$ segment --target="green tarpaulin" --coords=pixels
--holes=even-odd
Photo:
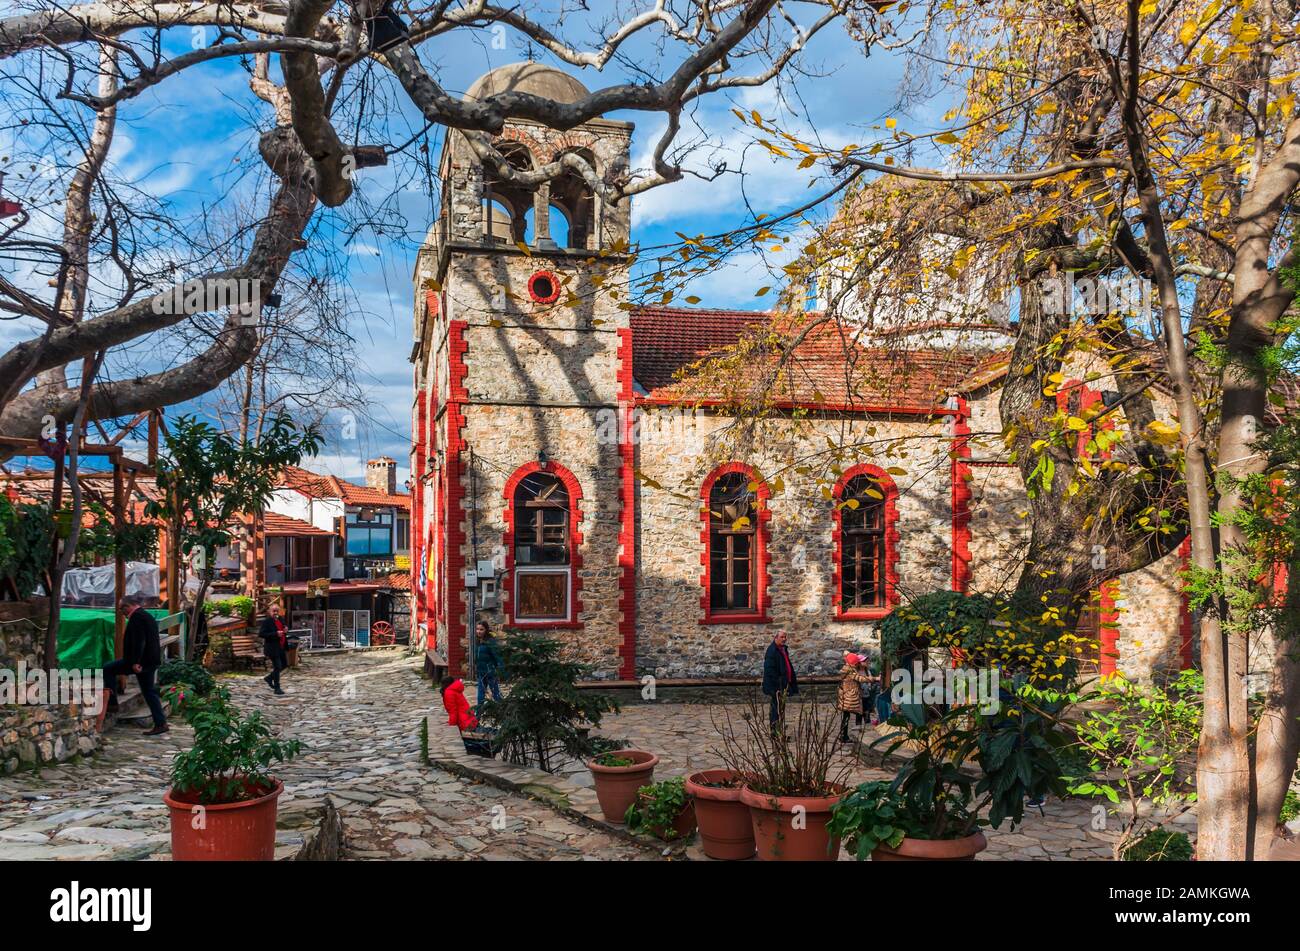
[[[100,668],[114,659],[115,647],[114,610],[106,609],[63,607],[60,612],[58,647],[59,666],[65,669],[87,669]],[[156,619],[161,620],[169,615],[165,609],[147,609]]]

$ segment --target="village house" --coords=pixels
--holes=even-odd
[[[728,416],[728,379],[702,380],[697,363],[771,323],[768,313],[625,306],[631,226],[628,202],[609,203],[574,172],[530,191],[499,181],[454,130],[441,154],[442,207],[416,263],[411,470],[414,580],[413,639],[459,675],[470,669],[474,617],[485,616],[512,629],[543,629],[566,640],[605,679],[754,677],[773,631],[787,629],[800,661],[816,674],[833,672],[844,648],[874,642],[877,622],[905,599],[936,590],[997,591],[1018,575],[1027,531],[1023,481],[997,441],[972,436],[1001,431],[997,399],[1012,339],[1005,321],[980,320],[976,332],[945,332],[945,326],[884,327],[896,337],[860,339],[847,348],[833,321],[805,339],[761,420]],[[1141,677],[1193,663],[1191,626],[1174,556],[1103,587],[1080,626],[1101,645],[1091,664]],[[578,154],[608,183],[626,172],[632,126],[600,118],[563,133],[521,119],[508,122],[498,141],[512,163],[526,169]],[[586,93],[578,80],[556,69],[526,62],[493,70],[473,85],[469,98],[511,89],[571,102]],[[827,491],[793,473],[799,459],[814,455],[830,438],[881,447],[845,468]],[[769,370],[758,357],[729,371],[731,379]],[[1074,387],[1071,399],[1096,400],[1106,382]]]

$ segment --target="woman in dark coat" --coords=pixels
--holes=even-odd
[[[287,665],[287,642],[286,625],[280,617],[281,609],[279,603],[271,603],[268,614],[261,622],[259,633],[264,642],[264,654],[271,661],[272,671],[264,679],[277,696],[284,694],[280,686],[280,674]]]

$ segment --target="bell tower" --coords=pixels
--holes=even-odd
[[[626,275],[631,222],[629,200],[611,200],[608,189],[627,175],[631,123],[596,118],[564,132],[528,120],[511,120],[492,143],[509,164],[525,174],[559,163],[562,171],[538,181],[520,184],[483,161],[468,137],[449,131],[440,161],[441,209],[419,254],[415,274],[415,406],[413,411],[413,480],[420,510],[416,606],[429,640],[443,653],[453,674],[466,674],[473,653],[473,622],[571,633],[585,660],[610,675],[630,671],[634,583],[632,445],[626,439],[633,398]],[[589,93],[575,77],[533,62],[509,65],[485,74],[467,92],[469,101],[513,91],[573,103]],[[466,587],[466,569],[478,571],[477,585]],[[524,532],[534,530],[536,544],[525,544]],[[525,493],[548,491],[539,502]]]

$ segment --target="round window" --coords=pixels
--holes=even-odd
[[[558,299],[560,292],[560,283],[556,275],[548,271],[540,271],[533,274],[528,281],[528,289],[531,299],[535,302],[545,304],[551,303]]]

